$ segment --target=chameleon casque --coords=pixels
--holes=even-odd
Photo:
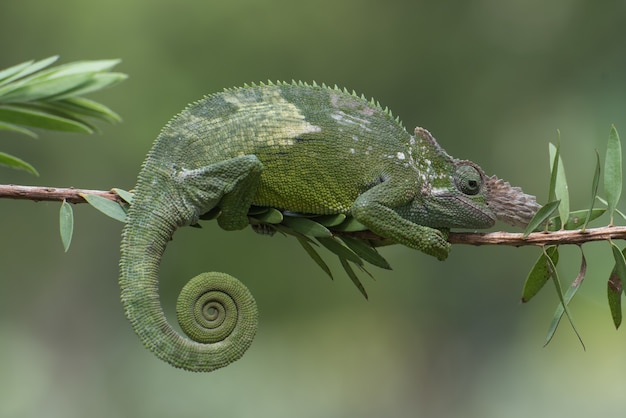
[[[158,288],[160,259],[176,228],[196,224],[203,214],[214,213],[220,227],[226,230],[240,230],[250,224],[248,213],[251,207],[266,207],[292,214],[321,215],[344,214],[390,243],[402,244],[443,260],[448,256],[450,245],[446,240],[449,228],[489,228],[498,220],[520,226],[527,224],[539,207],[534,198],[494,176],[489,177],[473,162],[452,158],[438,144],[428,131],[418,127],[412,136],[392,114],[375,102],[337,88],[293,82],[246,86],[210,95],[190,105],[168,123],[158,136],[141,169],[122,238],[120,269],[121,298],[127,318],[146,347],[173,366],[193,371],[210,371],[225,366],[241,357],[251,343],[256,331],[258,316],[255,301],[247,289],[236,279],[224,273],[204,273],[194,278],[183,288],[177,304],[178,321],[189,339],[181,335],[166,321],[160,302]]]

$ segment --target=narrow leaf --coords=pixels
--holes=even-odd
[[[376,249],[372,247],[365,242],[361,240],[354,238],[346,236],[341,236],[340,238],[348,248],[356,254],[363,260],[373,265],[381,268],[390,270],[391,267],[384,257],[381,256]]]
[[[13,124],[0,121],[0,130],[6,130],[23,134],[31,137],[32,138],[37,138],[37,134],[34,132],[28,129],[22,127],[18,125]]]
[[[340,261],[342,266],[348,275],[351,280],[360,292],[365,298],[367,301],[368,297],[367,292],[356,274],[349,264],[346,259],[340,257]]]
[[[336,238],[332,237],[327,238],[323,237],[316,237],[317,241],[320,243],[330,251],[337,255],[341,259],[345,259],[350,261],[358,265],[363,265],[363,262],[360,257],[348,248],[340,243]]]
[[[64,251],[67,252],[70,246],[73,234],[74,223],[73,212],[71,205],[64,200],[61,206],[60,211],[59,223],[61,240],[64,248]]]
[[[119,115],[103,104],[81,97],[72,97],[55,101],[54,106],[71,112],[85,116],[96,118],[112,123],[120,122],[121,118]]]
[[[598,188],[600,175],[601,171],[600,164],[600,157],[597,148],[595,152],[596,156],[596,162],[592,184],[591,200],[588,212],[583,225],[581,229],[582,229],[583,233],[586,229],[588,224],[593,218],[594,206],[597,195]]]
[[[551,257],[547,257],[547,262],[551,276],[552,276],[554,285],[562,307],[574,332],[582,345],[583,349],[585,349],[584,343],[576,327],[564,297],[556,266]],[[554,315],[549,328],[544,346],[548,345],[554,336],[562,315]]]
[[[271,224],[279,224],[284,220],[282,213],[278,210],[274,208],[268,208],[268,210],[263,213],[253,216],[261,222]]]
[[[551,257],[555,266],[558,262],[559,255],[557,246],[551,246],[541,254],[526,278],[522,294],[522,303],[526,303],[532,299],[543,287],[551,276],[547,261],[547,257]]]
[[[341,214],[329,215],[325,215],[313,218],[317,222],[322,225],[326,227],[333,227],[339,225],[345,221],[347,215],[339,213]]]
[[[93,131],[89,126],[84,123],[74,120],[61,117],[39,110],[24,106],[4,105],[0,107],[0,120],[15,124],[39,128],[43,129],[85,133],[92,133]]]
[[[4,165],[12,168],[25,170],[36,176],[39,176],[39,174],[33,166],[26,162],[18,158],[2,152],[0,152],[0,165]]]
[[[282,223],[286,226],[294,230],[307,236],[314,237],[331,237],[332,235],[328,229],[316,222],[307,218],[287,216],[285,216]]]
[[[71,74],[62,77],[54,78],[43,78],[24,84],[20,87],[13,90],[3,95],[3,102],[23,102],[34,101],[48,98],[75,89],[88,82],[94,76],[91,74]]]
[[[561,201],[551,201],[540,208],[530,221],[525,230],[523,236],[526,237],[532,232],[538,228],[547,221],[557,208]]]
[[[569,219],[569,198],[568,187],[565,174],[564,166],[560,155],[557,155],[557,149],[553,144],[549,144],[550,159],[557,162],[553,163],[553,169],[556,169],[556,175],[554,178],[554,194],[555,200],[559,200],[561,202],[558,208],[560,219]],[[555,163],[557,167],[554,167]]]
[[[605,160],[604,183],[604,188],[608,205],[610,220],[610,225],[613,225],[614,213],[621,195],[622,185],[622,156],[621,145],[618,133],[615,126],[611,126],[607,147]]]
[[[354,232],[367,230],[370,229],[359,222],[353,217],[349,215],[345,221],[338,225],[332,228],[332,229],[340,231],[350,232]]]
[[[30,61],[24,62],[5,69],[0,71],[0,85],[8,79],[21,71],[31,65],[35,61]]]
[[[616,329],[621,325],[622,319],[621,299],[623,290],[623,285],[626,281],[626,263],[624,257],[626,254],[626,247],[621,253],[617,247],[611,240],[610,242],[615,263],[607,284],[607,297],[612,318]]]
[[[116,202],[110,200],[98,195],[84,194],[81,193],[80,196],[84,198],[89,204],[106,215],[121,222],[125,222],[126,218],[126,214],[122,207]]]
[[[616,268],[614,267],[608,280],[607,285],[607,297],[611,315],[615,328],[618,329],[622,321],[622,310],[621,301],[623,289],[623,283],[616,272]]]
[[[296,236],[298,241],[307,253],[315,262],[333,281],[334,279],[331,270],[322,258],[308,241],[307,239],[301,236]]]
[[[558,167],[560,158],[560,131],[557,130],[558,137],[558,141],[556,146],[550,143],[549,146],[549,152],[551,164],[550,170],[551,174],[550,180],[548,201],[552,201],[557,200],[555,191],[556,187],[556,179],[558,171]]]
[[[56,61],[60,56],[52,56],[36,62],[30,61],[26,63],[19,64],[7,70],[8,72],[13,73],[7,77],[3,77],[3,79],[0,83],[0,87],[20,78],[23,78],[32,74],[50,65]],[[14,69],[16,67],[20,67],[19,71],[15,72]],[[0,101],[2,99],[0,96]]]
[[[121,73],[100,73],[92,75],[88,81],[73,89],[53,97],[50,99],[57,100],[66,99],[66,98],[84,95],[111,87],[127,79],[128,75]]]
[[[573,211],[569,213],[569,218],[564,226],[561,225],[560,217],[551,218],[549,230],[553,231],[558,230],[562,228],[566,230],[573,230],[578,228],[582,226],[585,221],[589,222],[594,220],[606,213],[607,209],[605,208],[594,208],[590,210],[585,210]]]
[[[130,204],[132,204],[134,194],[128,191],[121,189],[117,188],[113,188],[112,190],[125,201]]]
[[[587,266],[586,259],[583,252],[582,247],[579,247],[581,251],[581,264],[578,275],[571,285],[567,290],[563,297],[565,305],[568,305],[580,287],[585,277],[586,273]],[[556,330],[556,327],[560,321],[564,312],[563,304],[559,304],[557,307],[553,316],[554,330]]]

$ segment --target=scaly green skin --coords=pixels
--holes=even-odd
[[[123,235],[120,285],[126,314],[143,343],[159,357],[177,367],[195,371],[209,371],[223,367],[241,357],[250,344],[256,331],[257,313],[253,298],[241,283],[224,273],[206,273],[193,279],[182,292],[177,307],[179,322],[191,340],[176,333],[166,321],[159,301],[158,274],[160,260],[167,244],[178,227],[195,224],[201,215],[217,208],[221,209],[217,221],[226,230],[242,229],[249,224],[247,213],[251,205],[271,207],[286,211],[310,214],[349,214],[380,236],[442,259],[447,258],[450,247],[445,237],[449,228],[484,228],[492,226],[498,216],[508,221],[518,217],[518,207],[504,215],[512,197],[523,196],[519,205],[531,212],[537,208],[534,200],[495,178],[488,178],[476,164],[451,158],[425,129],[417,128],[414,137],[386,110],[375,103],[338,89],[294,83],[246,87],[208,96],[186,108],[163,129],[143,165]],[[217,328],[217,336],[204,336],[204,331],[195,330],[195,322],[205,322],[200,327]],[[206,287],[219,289],[200,297]]]

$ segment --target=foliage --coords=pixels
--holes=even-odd
[[[33,128],[38,129],[83,133],[92,133],[98,130],[91,122],[92,119],[113,123],[121,120],[117,114],[107,107],[97,102],[87,99],[81,96],[115,85],[128,77],[121,73],[110,72],[111,68],[118,64],[120,60],[80,61],[47,68],[57,60],[58,55],[38,61],[28,61],[0,71],[0,130],[6,130],[34,137],[38,137]],[[0,152],[0,164],[18,169],[23,169],[33,174],[39,175],[34,167],[20,158]]]
[[[601,169],[599,156],[597,152],[589,209],[570,212],[568,190],[563,163],[560,154],[560,142],[556,146],[549,143],[550,159],[552,161],[548,203],[539,210],[525,231],[526,235],[544,225],[545,231],[554,231],[562,229],[579,229],[583,234],[590,221],[608,212],[610,219],[609,225],[613,225],[615,214],[625,217],[616,208],[620,197],[622,185],[622,160],[620,140],[616,129],[613,125],[610,131],[605,159],[605,167],[603,183],[606,201],[597,195]],[[545,247],[527,277],[522,292],[522,302],[527,303],[538,293],[548,280],[552,279],[559,299],[559,303],[552,318],[546,339],[546,345],[550,342],[564,313],[582,344],[582,340],[574,324],[568,305],[580,287],[586,275],[587,263],[582,247],[580,245],[581,257],[579,272],[564,294],[556,266],[559,260],[558,245]],[[626,278],[626,265],[624,255],[610,239],[609,244],[616,263],[608,280],[608,302],[615,327],[620,327],[622,315],[621,308],[622,284]],[[600,201],[607,208],[594,208],[595,201]],[[557,209],[559,215],[553,218],[549,218]]]

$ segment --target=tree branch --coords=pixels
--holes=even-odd
[[[87,194],[98,195],[113,201],[120,203],[125,202],[115,193],[110,191],[106,191],[83,189],[67,188],[45,187],[30,186],[8,185],[0,185],[0,198],[40,201],[66,201],[70,203],[87,203],[81,194]]]
[[[494,232],[485,233],[471,232],[449,232],[448,241],[453,244],[479,245],[534,246],[565,244],[582,244],[587,242],[614,239],[626,239],[626,226],[609,226],[589,229],[584,232],[580,230],[564,230],[552,232],[535,232],[524,238],[522,233]],[[83,189],[8,185],[0,185],[0,198],[17,199],[39,201],[66,201],[72,203],[87,203],[81,194],[95,194],[119,203],[124,202],[117,194],[111,191]],[[345,232],[335,231],[341,235],[348,235],[358,238],[380,242],[383,246],[386,240],[370,231]]]

